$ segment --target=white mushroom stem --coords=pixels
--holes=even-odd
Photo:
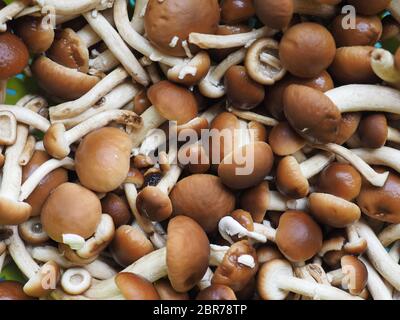
[[[114,88],[111,92],[104,96],[94,105],[89,109],[77,116],[71,118],[53,121],[52,123],[62,123],[68,129],[69,129],[94,116],[102,112],[109,110],[121,109],[123,107],[133,99],[137,95],[141,88],[138,85],[134,84],[129,81],[121,84]]]
[[[276,234],[276,229],[273,228],[268,220],[264,220],[262,224],[256,223],[254,223],[254,232],[258,233],[264,236],[270,241],[275,242]]]
[[[7,252],[3,252],[0,256],[0,272],[2,272],[3,267],[6,260],[7,254]]]
[[[96,56],[94,59],[89,60],[89,66],[95,70],[99,71],[100,72],[107,72],[111,70],[120,64],[118,60],[110,50],[105,50],[105,51]]]
[[[361,238],[358,233],[354,224],[352,224],[346,227],[346,233],[348,242],[344,245],[345,250],[346,248],[349,249],[354,246],[361,245],[363,241],[364,243],[365,241],[365,239]]]
[[[50,108],[50,118],[53,122],[53,120],[69,118],[76,116],[82,113],[90,108],[94,105],[103,97],[113,89],[124,81],[128,76],[128,74],[123,67],[118,67],[104,78],[98,83],[89,91],[78,99],[73,101],[66,102]]]
[[[395,262],[399,262],[400,258],[400,242],[398,239],[392,246],[389,251],[389,254],[390,256]]]
[[[351,152],[359,157],[367,163],[371,165],[383,165],[391,168],[395,170],[400,173],[400,162],[397,160],[400,159],[400,151],[396,149],[388,147],[382,147],[375,149],[366,149],[362,148],[356,149],[350,149]]]
[[[384,282],[381,277],[376,271],[366,258],[362,257],[358,258],[363,262],[367,269],[368,273],[368,279],[367,286],[369,291],[371,295],[374,300],[392,300],[392,295],[391,291]]]
[[[83,15],[88,22],[96,33],[100,36],[107,46],[121,63],[129,74],[139,83],[145,86],[149,85],[149,79],[147,74],[137,59],[122,39],[118,33],[106,19],[99,13],[95,19],[92,15],[89,11],[89,13],[84,13]]]
[[[228,107],[228,111],[240,118],[245,120],[258,122],[266,126],[270,126],[272,127],[277,125],[280,123],[276,119],[258,114],[254,112],[246,111],[239,110],[232,107]]]
[[[39,265],[34,261],[32,257],[27,250],[24,243],[21,239],[19,235],[17,226],[9,226],[13,233],[13,235],[7,240],[8,244],[8,251],[11,256],[21,272],[29,279],[33,277],[40,269]]]
[[[129,20],[128,15],[127,8],[127,4],[126,0],[116,0],[114,6],[114,19],[119,33],[124,40],[134,49],[150,59],[150,60],[160,62],[169,66],[173,66],[178,65],[185,63],[184,59],[166,55],[161,52],[151,45],[149,41],[137,32],[135,30],[132,26]],[[109,47],[110,51],[113,49]]]
[[[145,67],[145,69],[147,72],[152,83],[155,84],[161,81],[162,79],[156,63],[152,63]]]
[[[400,73],[395,66],[394,57],[390,52],[384,49],[378,48],[371,53],[371,66],[375,74],[380,78],[386,82],[394,86],[398,87],[400,84]]]
[[[170,170],[165,174],[157,185],[157,189],[158,188],[164,193],[168,195],[175,185],[179,179],[180,175],[181,175],[183,170],[176,164],[172,164],[174,165],[171,165]]]
[[[230,216],[225,216],[219,221],[218,226],[219,231],[221,236],[231,244],[235,243],[232,239],[233,235],[240,239],[246,237],[257,242],[265,243],[267,241],[267,237],[259,232],[253,232],[248,230],[232,217]]]
[[[63,167],[69,170],[74,170],[74,160],[68,157],[61,160],[53,159],[48,160],[35,170],[22,185],[19,196],[19,201],[23,201],[28,198],[38,185],[43,178],[50,173],[58,168]]]
[[[138,260],[120,272],[128,272],[140,275],[149,281],[154,282],[168,275],[166,260],[166,249],[165,247],[152,252]],[[119,288],[115,285],[114,277],[107,280],[93,283],[91,287],[84,293],[84,297],[78,296],[69,296],[64,293],[57,290],[54,292],[53,297],[57,299],[79,299],[85,297],[91,299],[107,299],[118,296],[120,295]],[[209,258],[210,264],[215,266],[220,264],[227,251],[229,250],[229,247],[223,247],[215,245],[210,245],[210,256]]]
[[[315,147],[324,150],[334,153],[345,159],[357,169],[371,184],[378,187],[382,187],[385,183],[389,175],[389,172],[382,173],[378,173],[374,170],[363,160],[358,156],[348,149],[342,146],[333,143],[329,143],[324,145],[315,145]]]
[[[400,92],[393,88],[383,86],[375,85],[352,84],[335,88],[326,92],[325,93],[338,108],[341,113],[356,112],[360,111],[381,112],[400,114]]]
[[[146,137],[151,130],[157,128],[163,124],[167,120],[158,113],[157,109],[153,106],[152,106],[142,113],[141,117],[143,121],[143,126],[138,129],[133,131],[131,137],[133,144],[133,148],[139,147]]]
[[[324,168],[332,162],[333,162],[335,158],[334,154],[326,152],[322,152],[315,155],[300,163],[299,167],[303,175],[306,179],[309,179],[320,173]]]
[[[45,133],[50,126],[50,122],[45,118],[35,112],[24,107],[11,105],[0,105],[0,111],[7,111],[13,113],[16,119],[20,123],[22,123],[30,126]]]
[[[18,161],[26,142],[28,134],[28,127],[21,125],[17,125],[17,138],[15,144],[7,148],[5,152],[5,160],[4,164],[0,190],[0,195],[13,201],[17,201],[20,193],[22,177],[22,168],[19,164]]]
[[[331,238],[323,241],[322,247],[318,253],[318,256],[321,257],[325,256],[326,253],[332,251],[338,251],[342,250],[343,246],[345,242],[345,238],[340,236],[340,237]]]
[[[30,135],[29,135],[26,142],[23,150],[19,158],[19,159],[18,163],[22,166],[26,166],[32,157],[35,151],[36,140],[34,136]]]
[[[100,259],[96,259],[91,263],[83,266],[83,268],[87,270],[91,275],[93,278],[101,280],[106,280],[110,278],[111,278],[117,274],[117,271],[108,264]]]
[[[230,48],[240,47],[249,45],[259,38],[270,37],[277,33],[278,31],[265,26],[264,27],[245,33],[236,34],[232,35],[216,35],[197,33],[190,33],[189,38],[189,43],[194,44],[203,49],[209,49],[213,48],[217,49]]]
[[[81,14],[88,11],[93,10],[104,10],[108,8],[111,8],[113,4],[113,0],[71,0],[67,1],[51,0],[35,0],[36,3],[43,8],[44,7],[51,7],[57,14],[62,15],[70,15]]]
[[[396,129],[397,128],[388,127],[388,131],[387,140],[393,142],[400,144],[400,130]]]
[[[212,279],[214,274],[210,268],[208,268],[205,274],[202,279],[201,279],[197,285],[197,287],[201,290],[203,290],[211,286],[211,281]]]
[[[83,27],[83,28],[76,32],[76,33],[83,42],[88,48],[92,46],[101,41],[101,39],[98,35],[92,28],[89,24]],[[113,26],[115,25],[113,18],[112,9],[108,9],[110,10],[106,10],[102,13],[105,19]]]
[[[66,270],[63,274],[61,278],[61,285],[64,291],[70,294],[76,295],[81,294],[87,290],[90,286],[92,281],[92,277],[88,271],[82,268],[73,268]]]
[[[48,104],[45,98],[41,96],[28,94],[21,98],[16,104],[17,105],[23,107],[32,111],[46,118],[48,114],[47,110]]]
[[[391,224],[382,230],[378,236],[379,239],[384,247],[388,247],[389,246],[394,242],[400,239],[400,224]]]
[[[216,66],[211,67],[206,77],[200,81],[199,85],[199,89],[201,93],[207,97],[212,98],[219,98],[225,95],[225,88],[221,81],[228,69],[232,66],[240,64],[245,58],[247,49],[243,48],[232,53]]]
[[[0,32],[5,32],[7,29],[7,22],[13,19],[14,15],[15,16],[28,6],[29,0],[16,0],[11,3],[0,10]]]
[[[134,30],[140,34],[142,34],[145,32],[144,27],[144,18],[148,3],[149,0],[136,0],[135,3],[134,12],[133,16],[131,20],[131,24]]]
[[[394,287],[398,290],[400,290],[400,267],[389,255],[373,231],[364,221],[361,220],[357,222],[356,221],[355,225],[360,236],[364,238],[367,242],[368,246],[366,252],[370,262],[379,273]]]
[[[164,131],[162,130],[158,130],[158,129],[153,132],[148,134],[146,138],[145,138],[140,146],[138,153],[138,154],[143,155],[149,155],[155,151],[158,147],[162,145],[167,141],[167,137]]]
[[[400,22],[400,2],[397,0],[392,0],[389,5],[388,8],[388,9],[394,18],[399,22]]]

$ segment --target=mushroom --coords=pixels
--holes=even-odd
[[[104,78],[92,88],[92,89],[76,100],[63,103],[53,107],[49,111],[51,120],[55,120],[74,117],[82,113],[87,110],[94,105],[108,93],[121,83],[128,77],[128,73],[122,68],[118,67]]]
[[[398,208],[398,202],[399,198],[398,195],[400,183],[400,177],[394,173],[390,173],[386,183],[380,188],[372,186],[367,183],[363,184],[360,194],[356,200],[362,212],[376,220],[392,223],[400,223],[400,218]]]
[[[400,132],[398,129],[390,127],[388,125],[386,117],[384,114],[373,114],[365,117],[361,120],[358,131],[358,136],[360,139],[362,146],[368,148],[378,148],[383,147],[386,143],[388,141],[396,143],[400,143]]]
[[[205,34],[193,32],[189,34],[189,43],[194,44],[199,47],[203,49],[221,49],[239,47],[248,46],[252,44],[255,40],[265,37],[271,37],[277,33],[278,31],[265,26],[264,27],[247,32],[243,33],[228,35],[221,35]]]
[[[8,111],[0,111],[0,141],[1,145],[10,145],[14,144],[16,140],[17,122],[15,117],[14,114]]]
[[[337,16],[336,16],[334,20],[332,21],[330,29],[338,47],[363,46],[372,46],[381,39],[382,31],[382,24],[381,20],[378,16],[374,15],[367,15],[365,16],[358,14],[355,17],[355,28],[343,28],[342,23],[346,16],[342,14]]]
[[[368,278],[368,273],[367,268],[362,261],[353,256],[348,255],[341,257],[341,268],[328,272],[327,276],[333,286],[340,286],[344,289],[349,291],[353,295],[359,295],[365,288],[367,284]]]
[[[395,1],[391,0],[388,5],[388,10],[390,10],[391,15],[398,21],[400,21],[400,7],[397,1]],[[382,3],[378,4],[381,5],[385,4],[389,1],[387,0],[382,0]]]
[[[24,148],[20,156],[18,161],[21,166],[26,166],[26,165],[31,159],[35,151],[36,144],[36,140],[34,136],[32,135],[28,135],[27,140],[25,144]]]
[[[285,29],[289,24],[294,14],[318,16],[324,18],[328,18],[335,15],[336,9],[333,5],[321,3],[317,1],[291,0],[278,1],[276,0],[255,0],[254,5],[257,17],[266,25],[272,28],[279,29]]]
[[[237,24],[240,23],[245,22],[255,14],[255,9],[253,4],[251,0],[224,0],[221,5],[221,21],[229,25]]]
[[[134,30],[140,34],[144,34],[145,30],[144,29],[144,18],[146,9],[148,4],[148,0],[137,0],[136,2],[135,0],[134,12],[131,20],[131,24]]]
[[[241,239],[245,237],[254,241],[265,243],[267,240],[266,236],[248,229],[244,226],[232,216],[225,216],[219,221],[218,226],[219,232],[222,237],[232,245],[235,241],[232,239]]]
[[[400,266],[390,257],[378,238],[372,230],[364,221],[360,220],[355,225],[358,233],[366,240],[368,245],[366,253],[370,262],[374,267],[392,286],[398,290],[400,289],[400,282],[399,278],[400,272]]]
[[[233,195],[222,183],[218,177],[207,174],[196,174],[187,177],[179,181],[171,191],[170,196],[173,209],[173,215],[176,216],[184,215],[190,217],[199,223],[207,233],[216,230],[219,220],[223,217],[229,214],[234,210],[235,200]],[[198,193],[198,190],[202,190],[201,194]]]
[[[306,141],[293,130],[287,122],[280,122],[272,128],[270,132],[268,141],[271,148],[274,153],[279,156],[285,156],[292,155],[299,151],[306,145]]]
[[[0,55],[1,61],[0,65],[1,69],[0,76],[0,102],[4,103],[6,94],[7,80],[11,78],[21,72],[28,65],[29,53],[25,44],[18,37],[13,34],[7,32],[0,34]],[[20,3],[23,2],[19,0],[12,3]],[[3,10],[0,10],[0,15]]]
[[[283,194],[291,198],[299,199],[307,196],[309,192],[309,179],[318,174],[333,161],[334,157],[331,153],[319,153],[299,164],[293,156],[287,156],[280,161],[276,170],[276,184],[279,191]]]
[[[350,201],[354,199],[359,195],[361,188],[362,180],[360,174],[356,171],[354,167],[348,164],[344,164],[336,162],[333,162],[327,166],[324,170],[322,170],[318,177],[317,188],[318,192],[328,193],[344,199]]]
[[[18,227],[18,231],[22,239],[29,244],[37,245],[42,244],[48,241],[49,239],[48,235],[45,233],[43,229],[40,221],[40,217],[33,217],[19,225]]]
[[[228,111],[236,116],[241,119],[249,121],[256,122],[265,126],[270,126],[274,127],[278,125],[278,121],[273,118],[261,115],[257,113],[249,111],[245,111],[236,109],[232,107],[228,107],[227,110]]]
[[[19,201],[24,201],[31,205],[32,209],[31,216],[38,216],[40,213],[43,205],[52,190],[53,190],[61,184],[68,181],[67,171],[63,167],[71,170],[74,169],[74,161],[70,158],[65,158],[61,160],[51,159],[44,151],[35,151],[32,158],[22,170],[22,184],[19,196]]]
[[[78,236],[84,239],[91,237],[96,231],[101,219],[101,203],[94,193],[87,189],[79,185],[67,182],[62,184],[55,189],[53,191],[47,199],[43,207],[41,214],[41,221],[44,229],[51,239],[59,243],[63,243],[63,236],[69,234]],[[79,221],[82,223],[75,223]]]
[[[282,66],[278,57],[279,55],[279,43],[272,39],[262,38],[254,42],[247,51],[245,61],[246,70],[250,77],[257,82],[263,85],[273,85],[277,81],[281,80],[285,76],[286,70]]]
[[[64,272],[61,278],[61,286],[66,293],[73,295],[78,295],[83,293],[89,288],[91,284],[92,278],[89,272],[82,268],[70,268]]]
[[[75,155],[75,167],[80,183],[87,188],[97,192],[110,192],[123,183],[128,173],[130,165],[130,155],[132,147],[132,143],[127,133],[119,129],[110,127],[105,127],[91,132],[84,137],[77,148]],[[106,172],[103,168],[107,168]]]
[[[184,84],[190,86],[199,82],[207,73],[210,66],[210,60],[207,53],[203,52],[198,53],[193,57],[189,55],[190,60],[186,60],[180,57],[186,56],[186,52],[181,45],[187,44],[184,34],[188,34],[192,30],[207,30],[210,26],[207,26],[207,22],[211,22],[211,28],[216,28],[217,24],[212,22],[216,17],[215,13],[216,5],[214,0],[208,0],[209,4],[196,9],[197,5],[195,1],[187,1],[184,5],[181,3],[175,7],[172,3],[161,5],[156,1],[150,1],[147,7],[144,19],[145,23],[146,33],[149,40],[139,34],[133,27],[129,20],[128,16],[126,0],[116,0],[114,7],[114,16],[117,28],[120,33],[122,38],[133,48],[152,61],[157,61],[172,68],[168,72],[168,78],[172,81]],[[178,22],[180,16],[175,16],[166,29],[161,26],[162,21],[169,20],[170,10],[185,11],[185,14],[181,16],[183,21]],[[204,18],[201,25],[193,19],[199,19],[199,14],[206,14],[206,11],[213,14]],[[196,14],[196,18],[188,18],[187,13],[191,13],[193,9]],[[163,11],[163,20],[157,16]],[[182,25],[186,23],[191,25],[185,29]],[[174,31],[174,26],[180,24],[178,28]],[[154,8],[160,6],[159,10]],[[219,19],[219,13],[217,10],[217,15]],[[186,51],[190,49],[186,46]],[[187,4],[188,8],[184,8]]]
[[[138,275],[131,273],[120,272],[115,278],[115,282],[122,294],[126,300],[159,300],[160,297],[155,287],[152,283]]]
[[[119,264],[123,266],[127,266],[133,263],[154,250],[154,248],[152,244],[146,236],[143,231],[138,228],[126,225],[121,225],[116,231],[113,241],[111,245],[112,250],[112,254],[114,258]]]
[[[0,283],[0,300],[32,300],[33,298],[27,295],[23,290],[23,285],[19,282],[12,280],[5,280]]]
[[[164,80],[150,87],[147,92],[149,100],[152,102],[153,106],[147,109],[141,116],[143,123],[142,127],[132,132],[133,147],[137,147],[142,143],[146,136],[152,129],[157,128],[167,120],[176,121],[179,126],[195,118],[198,111],[198,104],[192,92],[185,88],[168,81]]]
[[[17,122],[20,123],[25,124],[41,131],[46,132],[50,126],[49,122],[46,118],[27,108],[18,105],[12,106],[14,105],[6,105],[0,104],[0,112],[11,112],[14,116]]]
[[[7,29],[7,22],[17,15],[24,9],[31,4],[32,0],[16,0],[6,6],[0,10],[0,32],[5,32]]]
[[[353,254],[360,254],[364,253],[367,247],[367,243],[365,239],[359,236],[359,235],[354,224],[352,224],[346,227],[347,238],[347,242],[343,247],[346,252],[346,253]]]
[[[45,24],[45,17],[40,17],[24,16],[24,17],[17,19],[14,25],[14,30],[16,34],[20,37],[27,46],[30,52],[37,54],[45,52],[49,49],[53,42],[55,36],[54,29]]]
[[[12,224],[12,225],[21,223],[27,220],[31,213],[31,206],[27,203],[22,202],[18,200],[21,186],[22,174],[22,168],[18,162],[19,157],[25,145],[28,134],[28,127],[21,125],[17,125],[17,136],[15,144],[7,148],[5,154],[5,160],[3,168],[3,172],[0,190],[0,220],[1,224]]]
[[[373,51],[371,55],[371,61],[370,59],[371,66],[376,75],[383,80],[394,87],[399,88],[400,86],[400,72],[397,68],[395,64],[395,57],[388,51],[384,49],[378,48]]]
[[[102,14],[98,13],[95,19],[90,12],[88,12],[83,14],[83,15],[88,22],[96,33],[100,36],[107,46],[121,63],[124,67],[127,72],[140,84],[147,86],[149,82],[148,75],[139,62],[124,42],[121,37],[118,33],[107,20]]]
[[[316,76],[326,69],[333,62],[336,52],[336,47],[335,42],[330,32],[320,24],[305,22],[293,26],[286,31],[279,45],[279,55],[282,66],[292,74],[299,77],[306,78],[311,78]]]
[[[257,290],[263,300],[284,300],[290,292],[292,292],[315,299],[322,300],[362,300],[361,298],[349,294],[337,288],[328,285],[310,282],[306,280],[297,278],[293,276],[293,270],[289,262],[285,260],[276,259],[262,265],[259,271],[257,279]]]
[[[220,300],[237,300],[237,298],[235,292],[228,286],[220,284],[212,284],[212,285],[200,291],[196,297],[196,300],[215,300],[213,301]]]
[[[118,123],[123,124],[130,128],[137,128],[142,126],[142,119],[133,112],[125,110],[109,110],[101,113],[97,114],[91,118],[86,120],[73,128],[67,131],[64,125],[60,123],[53,124],[46,133],[43,140],[46,151],[55,158],[61,159],[67,156],[70,152],[70,145],[78,140],[90,132],[106,125],[111,121],[115,121]]]
[[[112,192],[110,192],[101,200],[102,212],[109,214],[112,218],[115,226],[117,228],[123,225],[126,225],[130,221],[132,216],[130,210],[128,203],[125,197],[124,197]]]
[[[371,56],[373,53],[375,48],[372,46],[351,46],[349,47],[342,47],[337,49],[334,61],[332,63],[329,68],[329,71],[337,83],[344,84],[360,83],[373,84],[379,82],[379,78],[375,73],[371,65]]]
[[[391,224],[382,230],[378,236],[379,239],[384,247],[388,247],[389,246],[395,242],[400,239],[400,225],[398,224]]]

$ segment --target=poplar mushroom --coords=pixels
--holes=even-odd
[[[400,143],[400,132],[398,129],[390,127],[387,122],[387,117],[383,114],[373,114],[365,117],[361,120],[358,130],[358,137],[359,137],[363,147],[368,148],[379,148],[384,146],[388,142]]]

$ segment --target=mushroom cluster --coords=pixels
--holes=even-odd
[[[393,0],[135,0],[68,0],[15,0],[0,9],[0,270],[12,260],[26,277],[26,283],[8,281],[0,282],[0,300],[45,299],[92,300],[100,299],[153,300],[312,300],[393,300],[400,295],[400,6]],[[13,105],[7,97],[8,80],[21,74],[37,84],[37,91],[22,97]]]

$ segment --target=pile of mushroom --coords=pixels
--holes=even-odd
[[[400,297],[400,6],[391,0],[147,0],[87,0],[15,0],[0,10],[0,272],[8,263],[15,263],[27,280],[23,283],[8,281],[0,282],[0,299],[11,299],[244,300],[312,300],[391,300]],[[7,81],[20,74],[38,84],[37,92],[22,97],[16,104],[9,103]],[[384,46],[388,41],[397,43],[396,48]]]

